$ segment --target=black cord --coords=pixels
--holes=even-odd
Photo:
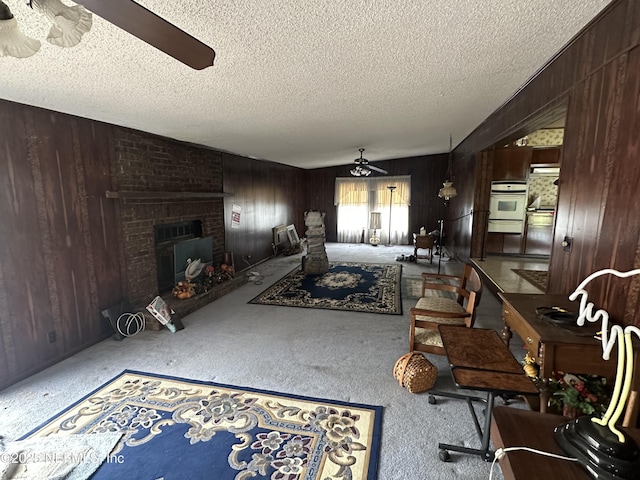
[[[441,259],[444,254],[443,243],[444,245],[444,236],[443,225],[445,221],[451,223],[460,219],[473,215],[477,213],[484,213],[488,214],[491,212],[488,210],[475,210],[460,216],[456,218],[449,220],[443,219],[438,221],[440,224],[438,244],[440,255],[438,266],[438,274],[440,273],[441,263]],[[481,255],[481,260],[483,260],[484,252],[484,237],[483,240],[483,245]]]
[[[443,220],[450,223],[474,214],[479,213],[490,213],[490,211],[488,210],[475,210],[463,215],[453,219],[449,220]]]

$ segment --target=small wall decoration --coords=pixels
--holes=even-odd
[[[231,221],[231,228],[237,229],[240,228],[241,208],[241,206],[235,205],[234,204],[232,208]]]

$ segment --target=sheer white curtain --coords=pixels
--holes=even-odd
[[[337,236],[338,242],[347,243],[359,243],[364,229],[368,228],[367,224],[369,208],[369,184],[366,178],[338,177],[336,179],[334,203],[337,207]]]
[[[367,242],[371,233],[369,227],[369,215],[373,210],[381,213],[382,228],[378,233],[383,243],[408,244],[409,236],[408,227],[410,199],[410,176],[388,176],[368,178],[340,177],[336,178],[335,191],[335,204],[337,208],[337,236],[338,242],[349,243],[360,243],[363,231]],[[389,186],[396,186],[392,195]],[[389,226],[392,233],[389,236]]]

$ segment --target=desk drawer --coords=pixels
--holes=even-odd
[[[503,304],[503,320],[506,325],[521,338],[530,356],[534,358],[537,363],[540,363],[539,354],[540,356],[540,337],[535,330],[530,327],[520,316],[517,312],[509,306]]]

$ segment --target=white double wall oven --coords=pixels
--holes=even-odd
[[[493,181],[491,186],[490,205],[490,212],[488,226],[488,232],[505,233],[514,233],[519,234],[523,233],[527,208],[528,194],[528,187],[526,181]]]

